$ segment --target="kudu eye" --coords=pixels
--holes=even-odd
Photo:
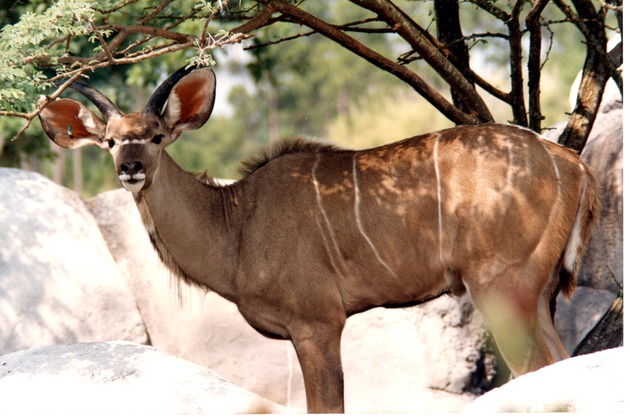
[[[159,134],[155,136],[154,136],[151,141],[155,144],[160,144],[163,138],[163,135]]]
[[[110,149],[114,147],[116,143],[115,142],[113,139],[109,139],[111,140],[108,140],[108,145]]]

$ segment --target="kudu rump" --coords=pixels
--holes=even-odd
[[[568,357],[552,322],[550,303],[560,289],[568,296],[575,286],[577,269],[599,207],[598,188],[592,174],[575,153],[517,126],[493,125],[454,128],[427,134],[368,150],[351,151],[306,141],[288,142],[245,164],[245,177],[232,185],[219,186],[210,179],[200,179],[182,170],[164,150],[184,131],[200,128],[211,115],[215,93],[215,75],[210,69],[178,70],[156,90],[142,113],[124,114],[100,92],[81,84],[72,85],[99,108],[105,122],[76,100],[60,99],[50,103],[40,115],[43,128],[54,142],[69,149],[92,143],[111,152],[121,185],[132,193],[151,241],[166,266],[184,281],[200,285],[237,304],[242,315],[256,330],[268,336],[292,340],[304,377],[309,412],[341,412],[344,406],[340,340],[347,316],[377,307],[414,305],[446,293],[459,296],[467,292],[485,317],[512,372],[519,375]]]

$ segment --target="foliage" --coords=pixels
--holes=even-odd
[[[217,47],[238,41],[243,37],[224,34],[218,38],[209,33],[210,23],[223,6],[223,2],[180,0],[163,1],[159,4],[146,0],[59,0],[48,6],[41,4],[33,10],[25,10],[16,24],[4,25],[0,34],[0,115],[20,117],[29,121],[34,118],[45,104],[59,96],[69,83],[97,69],[137,63],[149,59],[190,49],[186,59],[187,63],[205,65],[214,64],[210,51]],[[142,65],[130,79],[132,83],[146,83],[147,79],[139,75],[148,75],[148,80],[155,80],[155,72],[142,72]],[[183,58],[178,56],[162,63],[177,61],[179,67]],[[33,105],[37,102],[37,107],[33,111]],[[48,92],[54,87],[54,93]]]
[[[55,58],[73,49],[73,44],[66,45],[49,41],[61,38],[70,39],[76,37],[88,35],[90,31],[86,24],[77,24],[78,21],[88,21],[94,19],[94,13],[89,0],[68,0],[63,2],[56,3],[46,8],[40,7],[32,11],[27,11],[21,16],[20,21],[13,25],[5,25],[2,29],[0,40],[0,107],[7,112],[24,112],[30,108],[36,96],[43,93],[51,85],[43,70],[34,65],[29,58],[33,57],[50,56]],[[60,71],[66,70],[61,66]]]
[[[355,149],[374,147],[420,134],[437,130],[448,126],[448,120],[435,109],[419,102],[415,96],[411,93],[399,90],[387,96],[380,98],[376,95],[369,95],[350,107],[349,111],[339,115],[328,124],[325,136],[334,143],[348,148]]]
[[[331,137],[336,142],[362,148],[357,139],[377,138],[376,127],[383,123],[383,141],[395,140],[408,123],[423,132],[425,121],[439,122],[425,130],[441,128],[450,122],[436,116],[439,112],[454,124],[507,120],[540,131],[544,117],[549,125],[570,112],[572,121],[563,141],[585,141],[598,108],[604,84],[611,75],[621,86],[620,57],[604,49],[608,35],[621,31],[621,1],[563,0],[442,0],[438,1],[336,0],[319,1],[249,0],[200,1],[190,0],[30,0],[23,4],[0,0],[0,46],[0,165],[24,165],[28,156],[51,157],[47,141],[37,123],[24,131],[46,103],[58,97],[72,80],[87,78],[124,110],[137,110],[160,80],[185,63],[215,64],[216,49],[241,41],[252,57],[247,68],[255,83],[236,87],[229,97],[234,111],[230,116],[213,117],[207,126],[172,145],[172,153],[187,169],[202,170],[209,166],[217,176],[234,177],[238,158],[280,137],[296,136]],[[116,185],[109,162],[95,150],[83,153],[88,193]],[[568,109],[565,92],[580,66],[586,69],[577,109]],[[237,69],[221,57],[217,71]],[[413,94],[425,98],[412,104]],[[66,165],[72,165],[72,156],[67,156]],[[417,114],[418,125],[411,123]]]

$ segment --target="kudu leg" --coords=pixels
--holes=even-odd
[[[566,358],[569,356],[553,324],[550,312],[549,296],[537,290],[531,290],[526,287],[513,287],[519,282],[511,282],[511,291],[507,288],[495,290],[477,290],[473,287],[469,287],[470,292],[473,302],[485,318],[501,352],[512,373],[516,376],[531,372]],[[498,285],[496,280],[488,283]]]
[[[340,346],[341,332],[342,328],[325,325],[309,325],[300,329],[292,335],[291,340],[295,348],[304,378],[307,403],[307,412],[312,413],[344,413],[344,385]]]

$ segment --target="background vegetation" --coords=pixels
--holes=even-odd
[[[54,0],[0,1],[0,165],[18,167],[39,171],[87,196],[118,187],[110,156],[93,147],[78,151],[63,151],[53,148],[36,121],[21,133],[41,94],[59,94],[59,84],[73,77],[89,76],[89,83],[107,94],[123,111],[139,111],[159,81],[186,62],[194,61],[214,65],[221,93],[210,121],[200,130],[186,134],[168,149],[172,156],[187,170],[200,171],[208,169],[215,177],[234,178],[240,160],[276,139],[297,136],[316,137],[350,148],[366,148],[454,125],[412,86],[319,34],[309,35],[308,20],[301,21],[289,14],[272,14],[273,22],[260,25],[240,38],[227,32],[240,25],[252,24],[268,7],[286,2],[247,1]],[[498,89],[513,91],[511,51],[507,44],[509,31],[500,14],[487,12],[490,6],[514,16],[516,4],[524,8],[519,25],[523,55],[521,65],[526,71],[530,41],[525,18],[539,3],[554,3],[544,8],[542,21],[540,103],[543,130],[574,112],[568,100],[571,86],[585,62],[591,44],[577,20],[572,22],[562,10],[563,5],[576,13],[589,1],[476,1],[455,1],[470,65]],[[409,45],[392,31],[383,29],[361,3],[387,3],[337,0],[295,1],[286,3],[343,30],[384,57],[395,57],[400,65],[420,75],[446,98],[452,88],[426,60],[409,53]],[[425,31],[438,39],[435,1],[393,1]],[[606,26],[609,39],[621,31],[621,2],[593,2],[593,6]],[[516,122],[512,105],[479,90],[496,122]],[[107,50],[120,38],[120,46]],[[69,89],[63,96],[75,96]]]

